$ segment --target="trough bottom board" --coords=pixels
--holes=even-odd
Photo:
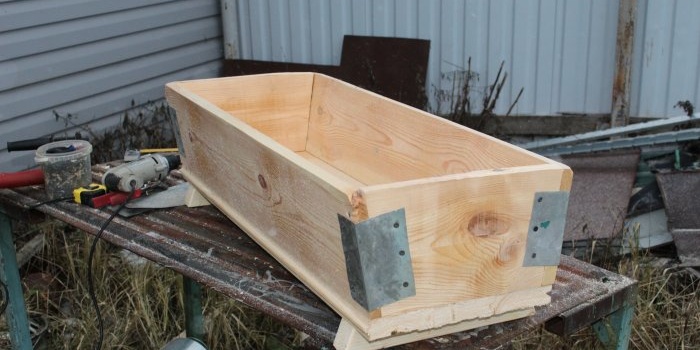
[[[373,341],[369,341],[362,336],[348,321],[342,318],[334,343],[334,347],[339,350],[369,350],[380,349],[404,344],[417,341],[465,331],[468,330],[531,316],[535,313],[535,308],[527,308],[527,309],[511,311],[503,314],[492,316],[486,319],[472,319],[430,330],[419,331],[398,335],[388,338]]]

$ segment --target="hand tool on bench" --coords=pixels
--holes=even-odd
[[[102,178],[102,182],[109,191],[116,191],[129,192],[133,189],[141,188],[144,184],[150,181],[159,181],[165,179],[170,170],[177,168],[180,164],[180,159],[179,155],[167,155],[153,154],[141,158],[132,162],[122,164],[107,171]]]
[[[7,152],[18,151],[35,150],[41,146],[49,143],[57,141],[70,140],[88,140],[87,137],[82,136],[80,132],[76,132],[74,136],[52,136],[30,139],[7,142]]]

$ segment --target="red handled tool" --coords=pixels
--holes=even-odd
[[[107,206],[112,206],[121,204],[125,202],[129,196],[129,193],[125,192],[109,192],[109,193],[96,197],[92,198],[92,207],[97,208],[101,208]],[[142,193],[142,189],[135,189],[131,199],[139,198]]]
[[[0,173],[0,188],[11,188],[27,186],[44,184],[44,175],[42,169],[36,169],[32,170],[21,171],[12,173]]]

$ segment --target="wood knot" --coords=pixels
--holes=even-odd
[[[510,227],[507,218],[504,217],[493,212],[481,212],[471,217],[468,222],[467,229],[471,234],[478,237],[482,237],[494,235],[499,235],[507,233]]]
[[[510,240],[502,243],[499,250],[498,255],[498,261],[504,264],[516,261],[515,259],[519,256],[520,251],[524,249],[522,242],[518,240]],[[522,259],[519,260],[522,261]]]
[[[263,189],[267,189],[267,184],[265,179],[263,175],[261,174],[259,174],[258,177],[258,181],[260,185]]]

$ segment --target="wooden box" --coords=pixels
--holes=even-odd
[[[183,172],[188,181],[344,318],[334,345],[339,348],[386,346],[528,316],[536,305],[548,304],[559,256],[572,173],[568,167],[483,134],[324,75],[309,73],[283,73],[167,83],[166,97],[177,113]]]

